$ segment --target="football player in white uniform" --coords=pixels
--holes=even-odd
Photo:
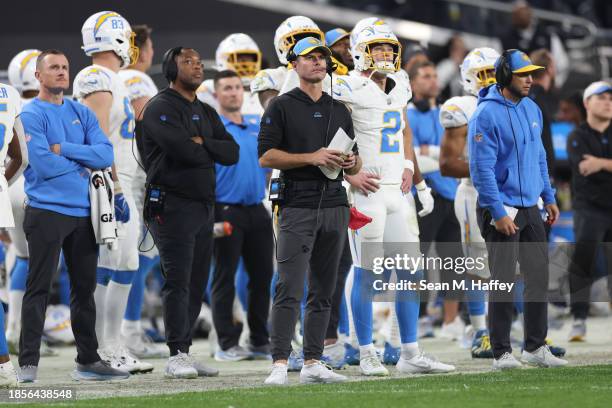
[[[418,257],[418,227],[414,200],[410,190],[414,176],[419,197],[425,206],[420,215],[425,215],[433,209],[433,198],[414,163],[415,157],[405,111],[411,95],[408,77],[400,68],[400,44],[387,23],[377,18],[369,18],[358,22],[351,34],[351,51],[356,69],[347,76],[334,77],[333,96],[346,103],[351,108],[357,142],[363,162],[361,173],[346,179],[352,184],[353,204],[357,210],[372,218],[372,222],[357,231],[351,231],[350,237],[354,268],[351,305],[355,329],[359,343],[361,373],[365,375],[384,376],[389,374],[378,358],[372,339],[372,304],[377,276],[374,271],[374,257],[393,255],[382,247],[384,243],[404,243],[404,252],[410,244],[415,249],[408,249],[409,255]],[[413,291],[394,299],[401,340],[401,354],[396,368],[402,373],[425,373],[454,371],[454,367],[431,359],[420,352],[417,341],[419,303],[418,294]],[[401,270],[397,267],[396,272],[397,280],[413,280],[419,271]],[[383,280],[390,280],[386,270]]]
[[[465,256],[474,258],[481,257],[486,259],[487,255],[486,247],[476,220],[477,192],[470,180],[466,138],[469,120],[477,107],[478,93],[481,89],[495,82],[494,63],[500,55],[497,51],[485,47],[472,50],[465,58],[459,67],[466,96],[452,97],[443,104],[440,111],[440,123],[445,128],[440,151],[440,170],[442,175],[461,178],[454,203],[455,213],[461,228],[461,237]],[[493,358],[485,317],[485,290],[471,290],[471,284],[467,284],[467,296],[470,321],[474,334],[472,341],[471,352],[473,358]],[[484,270],[475,268],[466,274],[466,279],[486,279],[491,276],[487,266]]]
[[[25,290],[28,271],[28,261],[29,257],[26,238],[23,229],[23,223],[25,215],[25,205],[26,195],[24,189],[24,177],[20,176],[9,188],[9,194],[16,227],[7,230],[12,241],[7,254],[6,266],[9,273],[9,306],[7,330],[6,334],[10,352],[18,355],[19,341],[21,326],[21,305]],[[41,52],[36,49],[28,49],[20,52],[9,62],[8,75],[11,85],[20,93],[22,106],[28,103],[38,95],[39,83],[35,76],[37,58]],[[42,341],[40,350],[41,356],[54,356],[58,354],[56,350],[49,347],[46,341]],[[68,332],[71,326],[68,324]]]
[[[115,160],[113,168],[113,177],[115,181],[115,215],[123,235],[119,237],[118,249],[112,250],[106,246],[101,247],[98,265],[98,282],[95,293],[96,311],[96,332],[100,348],[99,355],[114,368],[126,370],[132,373],[153,371],[153,365],[141,362],[130,354],[120,343],[120,330],[133,278],[138,267],[139,215],[134,202],[134,190],[139,191],[138,180],[134,177],[139,169],[133,149],[135,118],[128,91],[118,72],[137,60],[138,49],[133,45],[134,35],[128,22],[116,12],[104,11],[90,16],[85,22],[82,29],[83,49],[86,55],[92,57],[93,64],[81,70],[74,80],[73,93],[76,98],[94,111],[102,129],[113,143]]]
[[[15,227],[8,190],[9,185],[17,180],[27,165],[27,151],[23,127],[18,117],[21,110],[20,96],[17,90],[10,86],[0,83],[0,228],[10,228]],[[10,360],[7,342],[4,331],[4,309],[0,307],[0,356],[0,385],[16,385],[17,379],[15,370]],[[8,155],[10,161],[4,163]]]
[[[313,37],[318,38],[323,42],[325,41],[324,34],[314,22],[310,18],[302,16],[292,16],[283,21],[276,30],[274,40],[275,51],[281,65],[277,68],[260,70],[251,83],[251,92],[257,95],[261,105],[265,109],[272,98],[278,95],[285,82],[288,71],[293,68],[288,67],[287,54],[300,39],[307,37]],[[324,91],[327,89],[324,84]]]
[[[140,233],[138,241],[139,247],[139,267],[133,279],[121,328],[121,337],[124,345],[136,358],[162,358],[168,356],[165,348],[156,347],[145,335],[141,325],[141,315],[145,289],[145,281],[149,273],[159,260],[157,249],[148,230],[141,223],[137,226]],[[134,39],[135,46],[139,49],[138,59],[126,69],[122,69],[118,73],[128,90],[128,97],[133,108],[136,121],[140,120],[144,108],[149,100],[159,92],[152,79],[145,73],[151,68],[154,52],[151,36],[151,28],[145,25],[132,26],[132,30],[135,34]],[[138,215],[143,214],[146,174],[139,165],[133,178],[132,192]],[[139,141],[137,139],[132,147],[136,156],[140,157],[136,150]],[[137,221],[141,221],[139,216]]]

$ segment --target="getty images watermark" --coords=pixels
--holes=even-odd
[[[417,257],[406,254],[398,254],[390,257],[373,257],[372,262],[372,272],[377,275],[381,275],[387,270],[404,271],[398,274],[396,281],[386,281],[389,279],[375,279],[372,283],[374,290],[379,291],[423,291],[427,290],[446,291],[459,291],[478,290],[511,292],[514,287],[515,283],[500,282],[499,280],[469,280],[463,279],[450,282],[431,282],[426,279],[414,279],[417,271],[428,270],[440,270],[453,271],[458,275],[462,275],[469,271],[473,274],[483,275],[487,267],[487,260],[485,256],[469,257],[429,257],[422,254]],[[411,279],[403,279],[407,273],[411,274]]]

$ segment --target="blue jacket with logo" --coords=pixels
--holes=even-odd
[[[24,107],[21,116],[25,132],[29,158],[29,164],[24,173],[25,179],[25,191],[28,197],[28,205],[37,208],[44,209],[75,217],[90,216],[89,181],[89,169],[103,169],[113,164],[113,146],[101,129],[94,113],[84,105],[66,98],[60,106],[36,98]],[[52,153],[49,147],[54,144],[60,144],[60,155]]]
[[[481,90],[479,96],[478,106],[468,125],[468,141],[470,174],[479,195],[478,200],[480,206],[489,210],[496,221],[507,215],[503,206],[528,207],[536,205],[539,197],[543,199],[545,205],[555,203],[554,192],[551,186],[547,168],[546,155],[541,138],[542,128],[542,113],[534,101],[527,97],[521,98],[519,102],[515,103],[503,97],[495,84]]]

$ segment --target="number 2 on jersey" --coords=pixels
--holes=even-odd
[[[385,125],[381,132],[382,133],[381,144],[381,153],[399,153],[400,148],[400,144],[397,138],[397,134],[401,127],[401,116],[399,111],[386,111],[383,116],[383,125]]]
[[[127,118],[123,122],[121,126],[120,133],[122,138],[127,139],[131,139],[134,137],[135,121],[135,116],[129,100],[126,96],[124,99],[124,112]]]

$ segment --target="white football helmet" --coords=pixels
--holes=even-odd
[[[242,78],[243,85],[248,86],[257,73],[261,70],[261,65],[262,55],[257,45],[251,37],[243,33],[235,33],[230,35],[220,42],[215,54],[216,60],[216,68],[219,70],[233,70]]]
[[[311,36],[318,38],[324,43],[325,43],[324,33],[322,32],[314,21],[307,17],[301,16],[292,16],[283,21],[277,29],[275,33],[274,42],[276,52],[280,63],[284,65],[288,64],[286,57],[288,52],[300,39]]]
[[[20,52],[11,60],[8,69],[8,76],[10,84],[16,88],[19,92],[39,90],[39,83],[35,76],[37,58],[41,53],[41,51],[36,49],[28,49]]]
[[[401,63],[401,46],[397,38],[390,27],[384,20],[374,17],[370,17],[359,21],[351,32],[350,40],[351,54],[353,56],[355,69],[359,71],[373,70],[387,74],[399,71]],[[380,61],[375,61],[371,53],[371,49],[373,45],[382,43],[389,44],[393,47],[392,53],[383,53],[384,59]]]
[[[106,51],[113,51],[122,61],[121,69],[137,62],[139,50],[134,44],[134,34],[129,23],[118,13],[111,11],[103,11],[90,16],[85,22],[82,28],[83,50],[87,56],[91,56],[96,53]]]
[[[464,89],[468,93],[478,97],[478,92],[484,87],[496,83],[494,64],[500,55],[496,50],[486,47],[481,47],[473,50],[465,57],[460,67],[460,72]]]

